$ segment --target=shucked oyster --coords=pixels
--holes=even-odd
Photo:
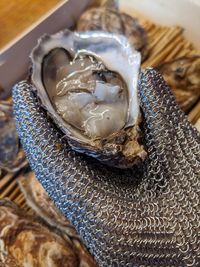
[[[37,46],[33,51],[31,56],[33,64],[32,81],[36,88],[39,97],[43,105],[63,132],[70,145],[77,151],[86,153],[110,165],[114,165],[121,168],[130,167],[145,157],[146,154],[142,145],[139,143],[141,135],[139,127],[140,119],[139,105],[137,94],[137,84],[140,65],[140,54],[129,45],[124,37],[116,36],[112,34],[100,32],[80,33],[73,33],[67,31],[51,36],[45,35],[39,42]]]
[[[40,217],[50,226],[57,229],[64,238],[68,240],[73,244],[74,248],[73,248],[76,253],[79,260],[79,267],[97,267],[97,264],[87,250],[83,245],[75,229],[70,223],[60,212],[56,207],[49,197],[47,193],[42,186],[37,180],[34,174],[31,172],[25,175],[21,175],[19,178],[19,182],[20,188],[24,195],[27,203],[36,213]]]
[[[139,126],[141,120],[137,90],[137,85],[140,66],[140,54],[130,46],[124,37],[102,32],[73,33],[69,31],[64,31],[51,36],[47,35],[43,36],[33,51],[31,57],[33,65],[32,74],[32,82],[35,86],[38,95],[43,105],[51,116],[64,133],[66,138],[73,149],[79,152],[85,153],[94,157],[109,165],[114,165],[120,168],[125,168],[130,167],[144,159],[146,155],[143,147],[140,143],[141,133]]]
[[[111,32],[117,34],[121,34],[127,37],[131,45],[133,45],[136,50],[140,51],[142,57],[142,61],[145,60],[148,54],[148,41],[147,34],[145,30],[139,23],[137,19],[132,17],[126,13],[120,12],[118,2],[117,0],[105,0],[107,1],[102,1],[102,5],[99,7],[95,7],[91,8],[84,12],[78,21],[77,26],[77,31],[100,31]]]

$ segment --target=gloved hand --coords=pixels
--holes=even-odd
[[[144,119],[145,142],[148,153],[148,157],[143,166],[127,170],[121,170],[107,167],[93,159],[75,152],[62,139],[61,134],[40,106],[33,90],[33,86],[26,81],[19,82],[13,89],[14,110],[16,118],[19,135],[30,164],[38,179],[56,205],[73,224],[96,259],[100,266],[119,266],[123,267],[130,266],[200,266],[200,133],[188,122],[186,117],[178,107],[172,94],[160,75],[154,69],[147,69],[140,74],[139,92]]]

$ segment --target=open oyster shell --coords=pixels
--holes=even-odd
[[[200,55],[190,56],[178,58],[162,64],[157,67],[157,68],[164,78],[167,83],[172,89],[178,103],[183,110],[183,111],[188,112],[191,108],[200,98]]]
[[[123,12],[120,12],[118,5],[118,1],[114,0],[107,0],[103,2],[99,7],[94,7],[89,9],[82,14],[78,21],[77,26],[77,31],[100,31],[111,32],[117,34],[121,34],[127,37],[131,45],[133,45],[136,50],[140,51],[142,57],[142,61],[144,61],[148,55],[149,51],[148,46],[148,39],[147,34],[145,30],[139,23],[137,19]]]
[[[55,122],[63,132],[65,137],[72,148],[76,151],[90,155],[107,164],[121,168],[128,168],[139,162],[145,158],[146,153],[141,142],[141,132],[139,126],[141,119],[137,90],[137,86],[140,67],[140,54],[130,46],[125,37],[102,32],[73,33],[67,30],[51,36],[45,35],[41,38],[31,54],[32,64],[32,74],[31,78],[41,102]]]
[[[15,172],[19,170],[27,164],[27,163],[24,152],[20,146],[13,115],[12,105],[10,102],[6,101],[0,101],[0,168],[6,170],[6,171]]]
[[[50,267],[79,267],[79,260],[70,243],[67,243],[63,238],[40,222],[35,218],[28,215],[18,208],[15,204],[8,200],[0,200],[0,262],[5,266],[13,267],[18,266],[23,267],[27,266],[32,267],[38,266],[43,267],[49,266]]]
[[[97,267],[97,264],[87,250],[83,245],[74,228],[70,223],[59,211],[55,206],[48,196],[47,192],[43,189],[42,185],[38,182],[33,172],[24,175],[19,176],[19,182],[20,188],[24,195],[27,203],[36,213],[42,219],[50,226],[57,229],[64,238],[72,242],[75,251],[79,260],[79,267]]]

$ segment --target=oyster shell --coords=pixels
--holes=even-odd
[[[102,32],[73,33],[67,30],[51,36],[46,35],[41,38],[31,55],[32,63],[32,82],[35,86],[38,95],[43,105],[55,122],[62,130],[70,146],[76,151],[90,155],[107,164],[121,168],[126,168],[131,167],[145,158],[146,153],[142,144],[141,146],[141,132],[139,126],[141,118],[137,93],[137,87],[140,65],[140,54],[130,46],[125,37]]]
[[[31,172],[25,175],[21,175],[19,178],[19,182],[20,188],[24,195],[27,203],[36,213],[39,216],[50,226],[58,229],[63,237],[68,240],[70,237],[70,241],[74,244],[74,249],[79,259],[79,265],[77,266],[84,267],[96,267],[98,266],[95,262],[93,258],[86,249],[83,245],[74,228],[70,223],[59,211],[55,206],[48,196],[47,192],[43,189],[42,185],[38,182],[33,172]]]
[[[36,219],[26,214],[15,205],[15,204],[8,200],[0,200],[0,263],[4,264],[3,266],[9,262],[9,264],[15,263],[15,265],[8,265],[9,267],[18,266],[23,267],[27,266],[32,267],[38,266],[43,267],[49,266],[50,267],[79,267],[79,260],[70,243],[67,243],[63,238]]]
[[[0,101],[0,168],[4,169],[4,170],[12,172],[16,172],[27,164],[26,158],[24,153],[21,147],[20,148],[19,140],[16,129],[13,114],[12,106],[10,102],[6,101]]]
[[[157,68],[164,78],[167,83],[172,89],[175,95],[177,101],[180,106],[183,110],[183,111],[188,112],[191,108],[198,100],[200,97],[200,56],[198,55],[196,56],[191,56],[183,57],[164,63],[157,67]]]
[[[117,34],[125,35],[128,39],[130,44],[134,46],[134,48],[140,52],[142,56],[142,62],[147,58],[149,52],[148,45],[148,39],[147,34],[145,30],[139,23],[137,19],[125,13],[119,11],[117,1],[111,0],[107,0],[99,7],[94,7],[89,9],[83,13],[78,21],[77,26],[77,31],[100,31],[111,32]]]
[[[33,172],[29,172],[29,173],[22,175],[21,174],[18,178],[18,182],[21,190],[25,197],[27,203],[37,214],[39,216],[51,226],[56,228],[66,235],[74,238],[78,238],[77,235],[76,231],[72,225],[70,223],[59,211],[55,206],[48,196],[47,192],[43,189],[42,185],[38,182]]]
[[[23,267],[17,263],[16,262],[15,258],[13,257],[9,254],[7,254],[5,258],[4,256],[4,259],[1,259],[0,257],[0,267]]]

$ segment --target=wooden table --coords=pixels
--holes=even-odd
[[[0,49],[28,27],[49,10],[54,6],[62,0],[49,0],[45,1],[39,0],[0,0]]]

